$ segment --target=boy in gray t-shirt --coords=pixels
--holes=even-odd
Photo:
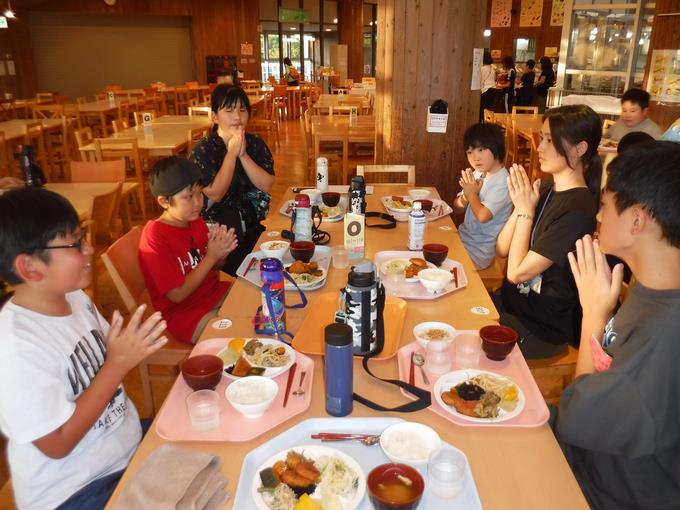
[[[463,170],[459,182],[462,189],[453,205],[458,211],[465,210],[464,222],[459,226],[459,234],[466,249],[477,269],[483,269],[491,265],[495,256],[497,237],[513,209],[507,186],[508,173],[502,164],[505,157],[504,135],[500,127],[495,124],[480,124],[469,127],[464,134],[464,143],[471,168]]]
[[[674,142],[654,142],[638,149],[625,151],[609,164],[607,186],[603,194],[599,216],[601,225],[597,242],[586,236],[576,243],[576,250],[568,255],[583,311],[581,338],[576,369],[576,378],[565,390],[561,398],[556,433],[571,467],[591,507],[595,509],[680,509],[680,426],[680,400],[677,395],[680,384],[680,224],[680,173],[680,145]],[[629,265],[635,279],[622,306],[614,313],[620,295],[624,267],[620,263],[610,272],[604,253],[617,256]]]

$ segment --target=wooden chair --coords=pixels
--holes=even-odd
[[[373,166],[375,160],[375,151],[376,131],[374,125],[366,125],[352,126],[350,125],[348,129],[348,145],[349,155],[352,159],[352,164],[366,163]],[[343,184],[349,184],[348,175],[343,175]]]
[[[190,118],[197,117],[206,117],[211,118],[211,108],[208,106],[192,106],[188,108],[188,114]]]
[[[6,99],[2,98],[0,101],[0,121],[6,121],[10,120],[15,119],[17,115],[17,111],[15,105],[15,101],[12,99]]]
[[[180,115],[186,115],[190,105],[191,91],[186,87],[177,87],[175,90],[175,114]]]
[[[122,182],[119,181],[111,191],[107,193],[92,196],[88,219],[83,222],[81,226],[85,230],[87,240],[94,249],[93,262],[92,267],[93,271],[91,287],[93,294],[93,299],[96,303],[98,296],[97,273],[97,264],[98,260],[106,246],[110,244],[115,236],[115,232],[111,229],[115,228],[115,222],[119,207],[122,186]]]
[[[192,151],[195,144],[204,137],[206,136],[208,129],[207,127],[202,127],[198,128],[192,128],[188,130],[187,135],[188,142],[187,145],[187,154],[191,154]]]
[[[136,226],[115,242],[102,254],[101,258],[127,310],[131,315],[142,302],[150,305],[148,295],[138,259],[138,249],[142,230],[140,226]],[[167,331],[168,342],[158,351],[139,364],[141,382],[147,415],[151,417],[155,414],[155,403],[153,397],[152,382],[158,380],[173,381],[179,373],[179,365],[188,355],[193,345],[175,340]],[[151,371],[151,367],[157,365],[169,366],[173,368],[173,374],[156,374]],[[149,306],[147,310],[148,316],[153,312],[153,307]]]
[[[478,274],[488,292],[494,292],[502,283],[505,277],[507,265],[507,258],[500,258],[496,256],[492,264],[485,269],[477,270]]]
[[[273,88],[272,98],[273,102],[273,109],[276,113],[277,118],[281,114],[285,118],[287,114],[289,105],[288,104],[288,94],[286,85],[275,85]]]
[[[115,92],[120,91],[122,90],[122,86],[117,84],[108,84],[110,85],[106,85],[105,90],[107,92]]]
[[[604,119],[602,129],[603,137],[606,137],[606,134],[610,127],[614,125],[616,121],[609,119]]]
[[[415,184],[415,165],[357,165],[357,175],[364,176],[367,182],[369,182],[365,174],[387,174],[388,179],[393,175],[401,174],[406,176],[406,184],[413,187]],[[381,179],[374,182],[393,182],[390,180],[385,180]]]
[[[60,118],[64,116],[64,109],[63,105],[59,104],[37,104],[32,107],[33,117],[35,119],[53,119]]]
[[[565,353],[548,358],[532,360],[526,360],[530,370],[544,398],[547,403],[558,404],[561,394],[564,389],[574,378],[576,364],[578,357],[578,349],[570,345]]]
[[[96,161],[104,161],[114,159],[126,159],[128,168],[133,167],[133,176],[127,179],[138,184],[137,188],[138,192],[139,204],[143,220],[146,221],[147,215],[146,201],[145,200],[146,195],[145,190],[147,186],[147,180],[144,176],[144,169],[142,165],[142,159],[136,138],[95,138],[94,141]]]
[[[44,131],[44,135],[47,154],[49,158],[53,176],[58,169],[60,173],[60,178],[66,181],[70,180],[69,175],[69,164],[73,151],[72,143],[73,137],[73,122],[71,118],[61,117],[61,127],[58,129],[51,129],[48,131]]]
[[[129,128],[128,122],[126,120],[120,119],[112,119],[111,124],[114,134],[120,133],[122,131],[128,128]]]
[[[521,114],[529,114],[538,115],[538,107],[536,106],[513,106],[512,109],[512,115]]]
[[[523,138],[520,139],[516,130],[516,126],[515,119],[512,119],[506,126],[506,163],[505,165],[507,169],[514,163],[520,164],[527,168],[530,166],[531,146],[531,142]]]
[[[79,129],[75,129],[73,132],[74,139],[75,139],[78,150],[79,159],[82,161],[94,161],[96,160],[94,151],[85,151],[79,150],[86,146],[94,143],[94,138],[91,127],[84,127]]]
[[[483,119],[485,123],[494,123],[495,121],[494,114],[493,110],[485,109],[483,111]]]

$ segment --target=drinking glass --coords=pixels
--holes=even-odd
[[[220,423],[219,396],[214,390],[200,390],[192,393],[187,396],[186,401],[187,408],[193,430],[199,432],[204,432],[214,430],[218,428]]]
[[[426,346],[426,352],[424,369],[430,374],[434,376],[439,376],[450,371],[452,360],[451,344],[446,341],[434,341],[430,340]]]
[[[451,499],[456,497],[461,490],[465,481],[466,467],[466,459],[464,454],[459,449],[442,449],[432,455],[428,462],[428,487],[436,496],[446,499]]]
[[[478,334],[460,334],[455,337],[454,343],[455,345],[455,351],[456,367],[460,369],[467,368],[478,368],[481,346],[481,340]]]
[[[334,268],[339,269],[344,269],[348,267],[349,263],[349,252],[344,245],[339,245],[332,248],[332,263]]]
[[[395,296],[399,294],[405,281],[405,276],[403,272],[399,271],[397,272],[389,272],[386,274],[384,279],[385,285],[389,294]]]

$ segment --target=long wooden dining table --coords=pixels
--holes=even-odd
[[[78,215],[81,221],[89,218],[92,201],[92,197],[98,195],[111,192],[117,184],[113,182],[79,183],[69,183],[49,182],[44,185],[45,189],[55,192],[64,197],[72,204]],[[126,196],[136,190],[139,185],[135,182],[124,182],[121,195]],[[129,224],[130,222],[126,204],[122,201],[123,213],[123,222]]]
[[[587,504],[554,436],[547,424],[532,428],[459,426],[426,409],[408,414],[375,411],[355,402],[350,417],[399,417],[428,425],[436,430],[443,440],[464,451],[468,458],[483,507],[488,510],[585,509]],[[400,337],[401,347],[413,341],[412,328],[421,321],[444,320],[459,329],[474,329],[497,322],[498,317],[491,300],[466,253],[450,218],[446,217],[428,224],[425,236],[426,241],[446,244],[449,248],[449,257],[462,263],[469,283],[464,289],[431,301],[408,301],[405,320]],[[255,439],[245,442],[183,442],[180,446],[220,456],[222,462],[221,471],[227,477],[232,498],[225,507],[231,508],[244,457],[252,450],[303,421],[315,417],[327,417],[325,409],[323,360],[318,356],[312,356],[314,364],[311,404],[307,410],[274,427]],[[233,324],[228,330],[218,330],[209,325],[202,333],[200,341],[216,338],[253,336],[252,320],[261,299],[259,288],[239,277],[234,283],[219,312],[219,317],[232,320]],[[353,382],[355,391],[372,400],[391,407],[404,403],[405,398],[394,386],[379,383],[364,372],[359,359],[355,357]],[[407,249],[407,223],[398,223],[395,229],[389,230],[370,228],[366,231],[366,258],[372,258],[377,251]],[[321,290],[306,292],[309,303],[304,309],[288,309],[286,328],[295,333],[317,299],[324,293],[335,293],[346,284],[348,270],[331,268],[325,286]],[[153,425],[144,438],[109,503],[110,508],[150,454],[167,441],[159,438]],[[374,194],[367,197],[369,211],[381,211],[380,197],[406,193],[406,185],[375,185]],[[271,209],[267,223],[269,232],[263,234],[260,241],[277,239],[267,234],[290,227],[290,219],[280,214],[277,207]],[[397,378],[397,360],[392,359],[371,361],[371,368],[378,377]],[[331,244],[342,244],[343,222],[322,224],[322,228],[331,234]],[[474,306],[488,309],[487,316],[473,313]],[[228,405],[221,396],[222,405]]]

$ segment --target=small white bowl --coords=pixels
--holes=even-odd
[[[390,426],[381,433],[380,444],[386,456],[393,462],[406,464],[416,468],[427,465],[430,456],[439,451],[442,444],[440,437],[433,429],[423,424],[412,422],[401,422]]]
[[[278,394],[279,388],[277,383],[269,378],[261,376],[248,376],[234,381],[228,385],[225,391],[226,398],[232,407],[247,418],[257,418],[263,415],[273,402]]]
[[[319,205],[321,202],[321,191],[312,187],[311,189],[304,189],[300,191],[300,194],[307,194],[310,198],[310,205]]]
[[[416,340],[423,348],[427,348],[427,346],[430,342],[434,342],[434,345],[441,347],[441,350],[445,350],[450,346],[454,339],[456,332],[455,328],[448,324],[441,322],[424,322],[415,326],[413,330],[413,334]],[[438,329],[446,331],[448,334],[448,338],[433,341],[428,339],[424,336],[426,332],[431,329]]]
[[[442,291],[453,278],[452,272],[437,268],[428,268],[420,271],[417,276],[421,284],[431,293],[436,293]]]
[[[408,191],[408,193],[409,197],[413,200],[422,200],[426,199],[430,196],[431,192],[429,190],[425,189],[412,189]]]
[[[276,258],[281,260],[287,252],[289,248],[290,243],[288,241],[280,240],[274,240],[265,242],[260,245],[260,250],[264,253],[265,257],[272,258]]]

